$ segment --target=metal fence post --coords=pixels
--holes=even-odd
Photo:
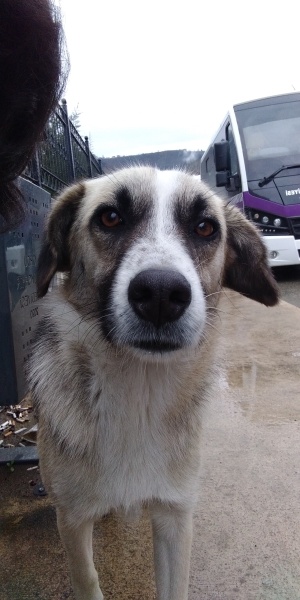
[[[37,178],[38,186],[40,187],[42,186],[41,169],[39,153],[37,148],[36,148],[34,156],[36,162],[36,166]]]
[[[68,115],[67,107],[67,103],[65,99],[62,99],[62,107],[64,112],[66,116],[65,129],[66,147],[69,158],[69,160],[70,176],[72,181],[75,181],[75,167],[73,151],[71,135],[69,118]]]
[[[89,143],[88,136],[85,136],[85,143],[87,155],[88,163],[89,177],[92,178],[92,172],[91,155],[89,145]]]

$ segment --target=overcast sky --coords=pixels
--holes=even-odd
[[[71,70],[65,94],[70,112],[78,106],[82,135],[89,135],[94,153],[100,156],[124,155],[170,149],[205,149],[231,103],[300,89],[300,50],[298,16],[300,10],[296,1],[287,0],[283,3],[267,0],[238,1],[198,0],[108,0],[104,2],[99,0],[56,0],[61,8],[71,65]]]

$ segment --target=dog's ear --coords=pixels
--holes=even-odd
[[[271,270],[268,264],[266,248],[260,234],[255,226],[247,220],[241,212],[237,208],[230,206],[225,206],[225,214],[227,226],[227,249],[223,285],[228,287],[252,299],[268,306],[273,306],[279,301],[279,292],[278,287]]]
[[[57,271],[68,271],[70,267],[69,246],[69,234],[76,217],[77,212],[85,192],[84,184],[78,183],[66,190],[57,200],[50,214],[46,228],[38,262],[37,273],[37,294],[40,299],[47,293],[50,282],[52,278]]]

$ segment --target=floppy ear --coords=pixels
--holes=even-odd
[[[223,285],[228,287],[250,298],[268,306],[273,306],[279,301],[279,290],[267,260],[267,252],[261,236],[256,227],[246,219],[242,213],[236,208],[231,206],[225,206],[225,215],[227,226],[227,251]]]
[[[50,214],[46,228],[38,262],[37,273],[37,294],[40,299],[47,293],[50,282],[52,278],[57,271],[68,271],[70,268],[69,245],[69,234],[85,191],[84,184],[80,183],[67,189],[57,200]]]

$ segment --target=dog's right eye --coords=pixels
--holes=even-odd
[[[121,217],[118,212],[114,209],[106,209],[98,215],[98,221],[100,221],[100,224],[106,228],[114,228],[121,224],[123,221]]]

